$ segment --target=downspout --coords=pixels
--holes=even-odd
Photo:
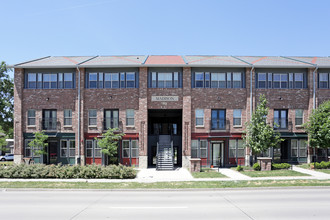
[[[76,67],[78,71],[78,130],[77,128],[78,132],[78,151],[77,164],[81,165],[81,152],[80,147],[81,143],[80,138],[81,140],[80,134],[81,136],[80,128],[81,120],[80,115],[81,101],[81,97],[80,92],[81,94],[80,87],[81,89],[80,81],[81,83],[81,78],[80,74],[81,76],[80,70],[77,64],[77,67]]]
[[[251,122],[253,111],[253,106],[252,108],[253,102],[253,97],[252,99],[253,91],[253,79],[252,81],[253,77],[253,73],[254,67],[253,65],[250,72],[250,120]]]
[[[316,109],[316,76],[315,76],[317,69],[318,71],[318,67],[316,64],[315,66],[315,70],[313,72],[313,109]]]

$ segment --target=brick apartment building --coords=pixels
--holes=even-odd
[[[35,162],[71,164],[101,164],[104,159],[95,139],[110,127],[118,127],[125,135],[119,144],[118,159],[120,163],[144,168],[153,167],[162,162],[165,167],[169,161],[175,166],[190,167],[193,160],[200,159],[202,166],[233,166],[239,164],[249,164],[250,152],[243,147],[242,134],[260,95],[265,94],[269,104],[268,122],[276,126],[284,140],[278,148],[264,152],[264,156],[270,156],[276,161],[295,163],[311,161],[313,155],[321,159],[328,153],[323,151],[314,152],[306,146],[307,135],[301,126],[308,118],[313,108],[330,98],[330,57],[277,57],[229,56],[89,56],[62,57],[46,57],[14,65],[15,73],[15,89],[14,102],[15,162],[20,163],[25,158],[33,157]],[[49,136],[47,154],[43,156],[34,155],[28,144],[33,138],[33,132],[43,130]]]

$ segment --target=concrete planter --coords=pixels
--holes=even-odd
[[[261,170],[262,171],[270,171],[271,169],[272,158],[270,157],[257,157],[258,163],[260,164]]]

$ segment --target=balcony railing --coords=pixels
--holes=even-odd
[[[288,118],[274,118],[274,121],[273,119],[272,124],[274,128],[274,130],[285,131],[291,131],[292,129],[292,121],[287,119]]]
[[[227,120],[212,119],[210,122],[210,126],[211,130],[216,131],[214,130],[218,131],[222,131],[227,132],[230,130],[230,122],[231,121]]]
[[[119,119],[117,118],[118,119],[107,117],[103,119],[103,130],[108,130],[110,128],[118,128],[121,132],[122,128],[122,124],[121,121],[117,120]]]
[[[40,120],[40,126],[41,130],[50,131],[56,131],[60,130],[60,124],[59,120],[56,119],[58,118],[44,118]]]

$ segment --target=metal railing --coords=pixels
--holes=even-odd
[[[40,120],[40,126],[41,130],[50,131],[56,131],[60,130],[61,125],[60,124],[59,120],[56,119],[58,118],[44,118]]]
[[[225,119],[223,120],[221,120],[211,119],[210,124],[210,130],[224,131],[226,132],[230,131],[230,121]]]

